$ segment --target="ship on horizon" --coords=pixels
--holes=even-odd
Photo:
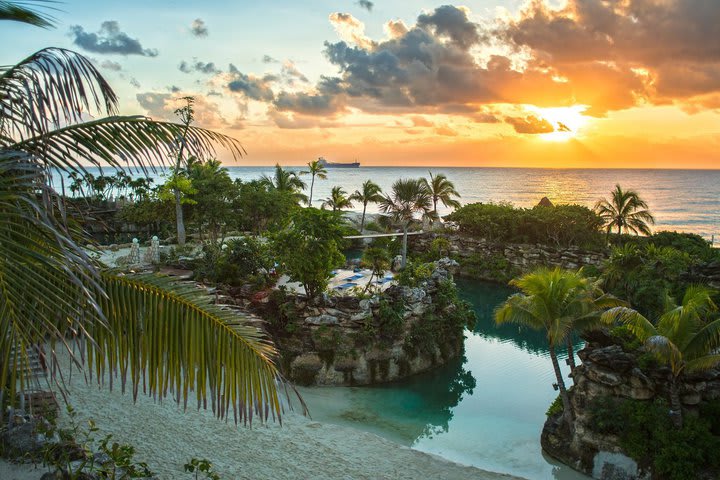
[[[321,166],[329,168],[359,168],[360,164],[358,161],[346,163],[329,162],[323,157],[319,157],[318,162]]]

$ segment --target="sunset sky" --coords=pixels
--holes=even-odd
[[[187,1],[154,0],[113,2],[67,0],[53,13],[58,25],[50,31],[4,21],[0,30],[0,64],[11,64],[45,46],[68,47],[91,57],[121,97],[121,113],[172,119],[178,96],[195,96],[198,124],[239,138],[249,153],[241,165],[302,164],[321,155],[336,161],[358,160],[364,165],[417,165],[547,167],[720,168],[720,0],[476,0],[454,5],[406,0],[289,1],[248,2],[223,0]]]

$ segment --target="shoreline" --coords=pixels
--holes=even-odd
[[[232,419],[218,420],[208,411],[189,408],[185,412],[171,400],[156,402],[150,397],[139,395],[135,404],[130,394],[122,394],[119,389],[110,390],[95,383],[85,384],[82,373],[75,370],[68,383],[70,404],[75,408],[78,422],[84,426],[89,419],[94,420],[99,430],[95,435],[96,440],[112,433],[114,442],[127,443],[136,447],[136,461],[145,461],[160,480],[189,476],[183,472],[183,465],[193,458],[207,459],[213,463],[213,468],[225,479],[284,479],[311,478],[319,480],[350,479],[374,479],[521,480],[520,477],[486,471],[470,466],[461,465],[437,456],[406,447],[376,435],[350,427],[317,422],[294,412],[287,412],[283,417],[283,423],[254,424],[250,427],[235,425]],[[43,467],[35,468],[32,464],[16,465],[0,460],[0,478],[11,480],[38,480],[47,470]],[[61,405],[61,424],[65,421],[64,409]]]

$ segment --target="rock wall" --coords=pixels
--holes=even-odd
[[[608,253],[603,251],[586,251],[576,247],[560,248],[546,245],[534,244],[497,244],[481,239],[463,235],[453,234],[431,234],[414,237],[411,245],[415,251],[427,251],[431,248],[433,240],[439,237],[447,239],[450,243],[450,253],[460,264],[459,274],[490,280],[507,280],[519,274],[527,272],[538,266],[555,266],[567,269],[575,269],[585,266],[599,266],[608,257]]]
[[[449,270],[458,264],[446,259],[436,263],[431,276],[417,287],[391,286],[382,293],[366,298],[347,296],[340,297],[328,296],[322,301],[323,305],[309,305],[303,297],[295,297],[294,302],[297,318],[289,327],[293,334],[275,336],[285,373],[292,381],[304,385],[365,385],[392,381],[429,369],[461,354],[463,347],[463,325],[440,325],[456,313],[457,305],[445,305],[437,299],[441,284],[453,278]],[[445,335],[430,342],[433,333],[441,330]]]
[[[550,455],[580,471],[601,480],[630,480],[652,478],[650,473],[645,471],[631,458],[626,455],[619,446],[619,439],[616,435],[598,433],[594,426],[590,407],[597,399],[627,399],[650,402],[657,398],[668,399],[670,369],[663,367],[642,365],[639,354],[626,352],[607,335],[597,332],[589,336],[587,346],[577,354],[582,361],[573,374],[574,387],[569,391],[575,417],[572,431],[560,425],[558,417],[549,417],[545,425],[541,437],[542,448]],[[720,398],[720,370],[711,370],[701,375],[686,376],[684,382],[679,385],[684,410],[691,411],[702,402]]]

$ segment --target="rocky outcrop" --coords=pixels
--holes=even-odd
[[[569,392],[575,418],[571,429],[560,424],[558,416],[548,418],[541,436],[542,447],[549,454],[566,464],[595,478],[605,480],[630,480],[651,478],[650,473],[622,451],[617,435],[600,433],[596,427],[591,406],[600,399],[625,399],[647,402],[651,402],[657,398],[667,399],[669,395],[669,382],[670,372],[668,368],[646,363],[638,352],[628,353],[610,337],[600,332],[595,332],[588,339],[587,346],[577,354],[582,361],[573,374],[574,385]],[[694,410],[701,402],[720,398],[720,370],[711,370],[701,375],[687,376],[679,386],[684,410]]]
[[[583,250],[578,247],[569,247],[563,248],[538,244],[498,244],[481,239],[463,235],[451,234],[433,234],[413,237],[412,246],[417,251],[428,251],[431,247],[433,241],[440,236],[450,241],[450,248],[451,256],[457,259],[460,264],[459,274],[484,279],[505,281],[519,274],[525,273],[538,266],[560,267],[567,269],[575,269],[586,266],[600,266],[607,257],[607,252],[601,251],[589,251]]]
[[[351,296],[326,296],[319,305],[311,304],[303,297],[293,297],[290,304],[281,308],[293,308],[295,319],[283,329],[292,333],[275,335],[285,373],[294,382],[305,385],[365,385],[393,381],[431,368],[459,355],[462,351],[464,326],[457,322],[457,316],[462,315],[459,304],[447,304],[445,297],[438,299],[438,293],[452,281],[451,270],[457,266],[456,262],[446,259],[435,263],[431,276],[414,287],[394,285],[383,292],[366,298]]]

